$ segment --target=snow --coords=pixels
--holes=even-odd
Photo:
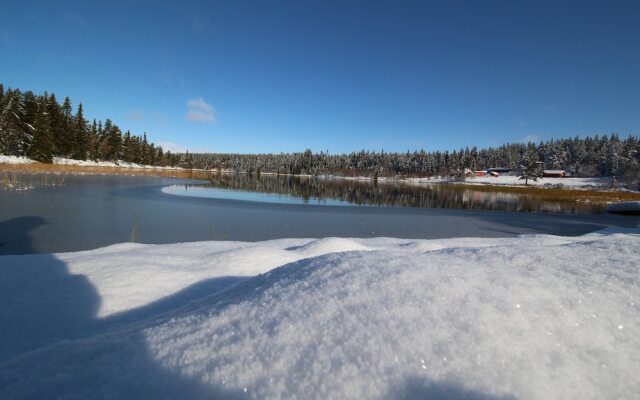
[[[168,167],[152,166],[126,162],[122,161],[117,162],[111,161],[102,161],[80,160],[71,159],[59,157],[53,157],[53,164],[66,165],[86,166],[91,167],[116,167],[125,168],[148,169],[178,169],[173,167]],[[7,164],[26,164],[35,163],[37,162],[25,157],[10,156],[2,155],[0,153],[0,164],[4,163]]]
[[[535,181],[528,179],[528,186],[544,186],[574,188],[605,188],[610,187],[612,182],[610,177],[567,177],[563,178],[545,177]],[[518,176],[510,175],[501,175],[498,177],[485,176],[481,177],[476,176],[468,177],[463,181],[451,181],[447,179],[435,177],[433,178],[409,178],[406,180],[416,183],[455,183],[493,185],[516,186],[525,186],[525,180],[520,180]]]
[[[35,163],[36,161],[30,159],[25,157],[9,156],[4,155],[0,154],[0,164],[4,163],[9,164],[26,164]]]
[[[91,167],[114,167],[125,168],[148,169],[176,169],[172,167],[167,167],[153,166],[140,164],[121,161],[116,162],[112,161],[101,161],[81,160],[71,159],[59,157],[53,157],[53,164],[66,165],[86,166]]]
[[[7,398],[462,398],[584,399],[635,398],[640,391],[640,306],[640,229],[608,230],[577,237],[531,235],[505,239],[465,238],[438,240],[325,238],[321,239],[288,239],[259,242],[204,242],[161,245],[121,244],[84,252],[0,257],[0,319],[3,323],[0,357],[0,392]]]

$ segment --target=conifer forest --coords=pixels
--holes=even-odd
[[[370,151],[364,150],[343,154],[333,154],[328,151],[314,152],[308,149],[303,152],[274,154],[170,153],[148,141],[146,133],[140,136],[121,130],[110,118],[103,121],[89,120],[84,116],[82,104],[78,103],[75,112],[69,97],[65,97],[61,105],[53,93],[37,95],[29,91],[5,88],[0,83],[0,154],[26,157],[42,162],[52,162],[54,156],[83,160],[100,160],[121,161],[150,165],[255,173],[268,173],[384,177],[404,176],[408,177],[455,176],[466,170],[485,170],[491,168],[503,168],[521,172],[524,164],[537,163],[544,169],[561,169],[573,176],[612,176],[619,180],[637,184],[640,179],[640,138],[635,135],[621,137],[615,133],[524,143],[508,143],[495,147],[482,147],[481,143],[450,151],[434,151],[418,150],[403,152]]]

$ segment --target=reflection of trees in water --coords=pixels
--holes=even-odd
[[[379,205],[412,207],[465,209],[540,212],[584,213],[601,212],[601,207],[595,205],[545,199],[543,193],[509,193],[497,191],[490,192],[473,190],[466,187],[451,185],[418,186],[397,182],[393,183],[337,179],[330,179],[281,175],[264,175],[260,176],[245,174],[212,174],[208,177],[212,185],[217,188],[294,196],[309,201],[320,201],[334,199],[358,205]]]

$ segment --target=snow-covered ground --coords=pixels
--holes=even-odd
[[[611,187],[612,181],[611,177],[593,177],[589,178],[579,177],[570,177],[562,178],[547,177],[540,178],[536,181],[530,180],[526,183],[530,186],[541,186],[562,187],[575,189],[576,188],[606,188]],[[501,175],[498,177],[492,177],[488,176],[482,177],[469,177],[462,181],[453,181],[446,179],[436,177],[432,178],[408,178],[407,180],[414,183],[457,183],[487,185],[520,186],[525,186],[525,180],[520,180],[518,176],[508,175]]]
[[[30,159],[25,157],[9,156],[4,155],[0,154],[0,163],[13,164],[26,164],[35,163],[36,161]]]
[[[89,166],[94,167],[114,167],[125,168],[148,169],[176,169],[172,167],[167,167],[153,166],[140,164],[121,161],[117,162],[111,161],[102,161],[80,160],[70,159],[58,157],[54,157],[53,162],[54,164],[67,165]]]
[[[53,157],[53,164],[66,165],[72,165],[94,167],[116,167],[125,168],[148,169],[178,169],[173,167],[166,167],[154,166],[132,163],[121,161],[117,162],[111,161],[102,161],[80,160],[71,159],[59,157]],[[0,155],[0,163],[11,164],[24,164],[35,163],[36,161],[23,157]]]
[[[260,398],[453,398],[592,399],[637,398],[640,388],[640,230],[610,230],[574,238],[540,235],[503,239],[460,238],[443,240],[369,239],[288,239],[254,243],[234,242],[204,242],[166,245],[121,244],[86,252],[0,257],[0,392],[3,398]]]

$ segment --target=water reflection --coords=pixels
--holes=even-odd
[[[163,189],[168,193],[199,197],[292,204],[310,204],[411,207],[536,212],[567,213],[603,213],[603,205],[580,203],[570,200],[548,199],[548,192],[542,191],[523,193],[515,193],[499,188],[488,190],[484,187],[477,190],[458,185],[413,185],[401,182],[377,182],[358,180],[318,178],[276,175],[211,174],[208,184],[178,185]]]

